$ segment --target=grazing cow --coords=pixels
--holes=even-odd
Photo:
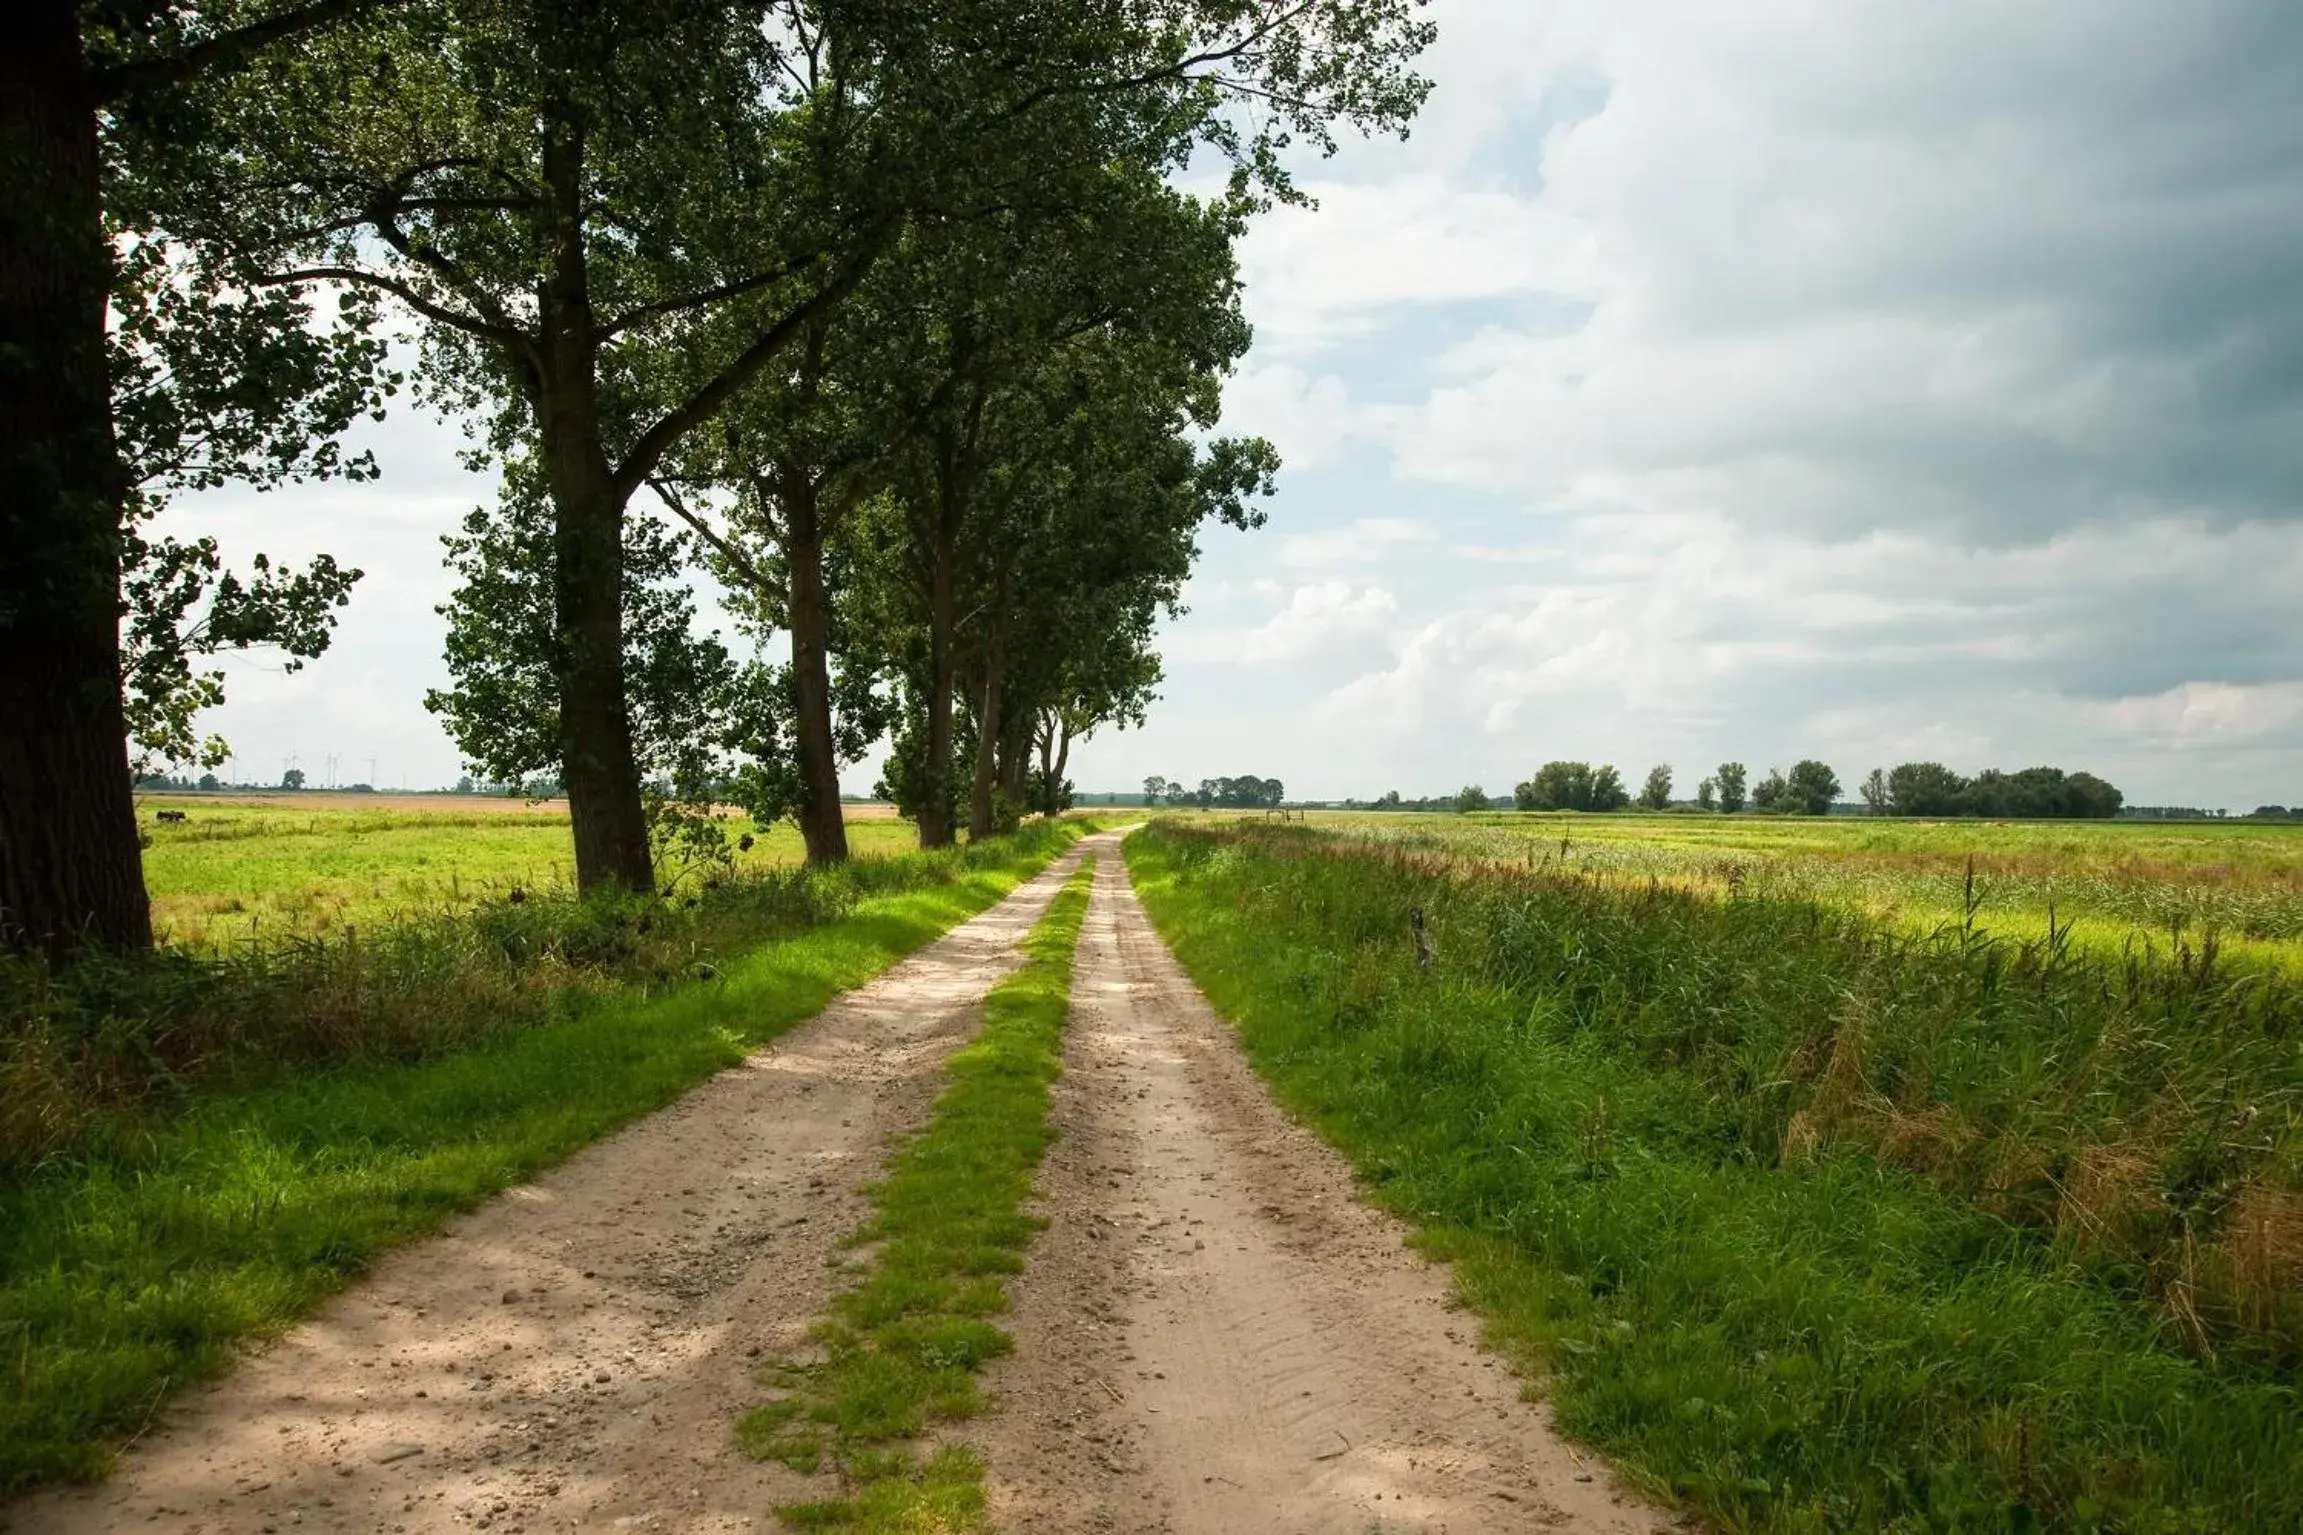
[[[187,813],[181,810],[162,809],[156,812],[156,819],[161,822],[185,822],[187,818]]]

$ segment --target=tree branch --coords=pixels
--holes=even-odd
[[[733,362],[660,419],[638,439],[614,474],[613,486],[620,499],[627,499],[658,463],[690,430],[713,416],[744,385],[765,368],[816,316],[832,308],[851,294],[878,259],[886,240],[886,232],[853,255],[834,280],[755,339]]]
[[[765,572],[736,545],[710,525],[706,519],[691,511],[663,479],[651,475],[646,482],[666,507],[691,528],[745,580],[778,602],[789,601],[786,586]]]
[[[1278,10],[1230,44],[1189,54],[1168,65],[1131,76],[1075,82],[1050,83],[1019,97],[993,115],[1013,120],[1053,97],[1071,92],[1088,95],[1136,89],[1163,81],[1188,78],[1195,68],[1233,63],[1284,27],[1291,25],[1312,9],[1318,0],[1298,0],[1297,4]],[[1217,76],[1219,85],[1225,77]]]
[[[792,262],[680,298],[640,305],[610,320],[599,332],[603,341],[614,337],[641,320],[716,303],[764,288],[791,275],[817,259],[819,253],[811,253],[804,261]]]
[[[177,54],[116,65],[94,73],[92,81],[99,105],[109,103],[129,94],[185,82],[206,71],[236,66],[252,53],[273,42],[289,38],[395,0],[324,0],[212,37]]]
[[[402,281],[358,268],[337,266],[316,266],[262,276],[249,280],[254,287],[282,286],[304,282],[327,281],[356,283],[388,292],[428,319],[468,334],[495,341],[525,355],[531,340],[518,330],[455,310],[424,297]]]
[[[478,281],[429,243],[413,241],[397,223],[397,215],[406,205],[406,193],[427,167],[416,167],[391,186],[381,189],[363,213],[380,237],[406,259],[428,270],[461,294],[490,328],[489,336],[511,349],[531,367],[541,369],[534,342],[512,322],[510,317]]]

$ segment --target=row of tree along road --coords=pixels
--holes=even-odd
[[[294,662],[317,655],[360,573],[330,561],[231,570],[212,540],[155,537],[150,520],[172,490],[376,473],[341,437],[400,390],[473,424],[471,457],[500,471],[503,492],[451,541],[450,685],[430,697],[476,772],[502,782],[557,777],[569,797],[580,886],[649,890],[666,827],[712,832],[676,807],[729,796],[799,821],[814,860],[844,857],[837,770],[892,736],[887,785],[934,846],[1060,796],[1068,742],[1099,723],[1139,716],[1160,673],[1148,637],[1188,573],[1204,523],[1257,524],[1277,459],[1263,441],[1210,439],[1222,377],[1247,346],[1233,248],[1251,217],[1295,193],[1284,161],[1341,129],[1401,132],[1426,94],[1412,63],[1432,34],[1416,0],[1152,0],[1055,7],[1036,0],[197,0],[31,0],[0,69],[0,851],[0,930],[16,949],[149,944],[127,742],[146,768],[215,766],[223,751],[194,721],[222,696],[216,652],[267,644]],[[695,633],[683,573],[699,561],[725,586],[747,639],[778,636],[775,665]]]

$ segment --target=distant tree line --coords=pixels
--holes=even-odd
[[[1745,763],[1726,761],[1699,782],[1693,802],[1673,800],[1674,769],[1668,763],[1651,767],[1635,795],[1616,766],[1569,760],[1551,760],[1514,788],[1508,807],[1523,811],[1615,812],[1635,805],[1654,812],[1677,808],[1724,814],[1829,815],[1838,805],[1843,786],[1834,768],[1818,759],[1804,759],[1753,782]],[[2117,788],[2093,774],[2040,766],[2013,772],[1989,769],[1967,778],[1939,763],[1921,762],[1874,770],[1858,788],[1864,805],[1874,815],[2053,819],[2106,818],[2122,813],[2123,796]],[[1453,795],[1409,800],[1395,790],[1369,802],[1346,801],[1346,806],[1378,810],[1471,811],[1502,806],[1477,786],[1468,786]],[[2290,811],[2276,805],[2257,808],[2254,819],[2290,819]],[[2208,812],[2165,810],[2166,817],[2203,816]]]
[[[1193,789],[1182,782],[1155,775],[1144,780],[1145,804],[1194,805],[1203,808],[1276,808],[1284,802],[1284,783],[1276,778],[1265,778],[1250,774],[1233,777],[1204,778]]]
[[[1513,806],[1521,810],[1547,810],[1612,811],[1623,808],[1631,802],[1618,770],[1610,764],[1597,767],[1579,761],[1554,761],[1544,764],[1533,777],[1514,787]]]
[[[1436,797],[1408,799],[1395,789],[1373,800],[1363,801],[1348,799],[1342,802],[1343,808],[1383,811],[1426,812],[1489,808],[1484,790],[1473,789]],[[1479,793],[1479,804],[1467,806],[1464,801],[1467,793]]]
[[[1667,763],[1649,769],[1636,796],[1629,791],[1618,768],[1575,761],[1552,761],[1514,789],[1513,804],[1516,809],[1613,812],[1636,804],[1643,809],[1660,812],[1673,807],[1674,769]],[[1692,809],[1731,814],[1753,809],[1762,813],[1823,815],[1831,812],[1841,788],[1836,772],[1823,762],[1807,758],[1786,771],[1776,768],[1755,786],[1750,786],[1748,770],[1741,762],[1725,762],[1699,783]]]
[[[2012,772],[1988,768],[1970,779],[1937,762],[1910,762],[1888,770],[1873,769],[1861,786],[1862,798],[1872,814],[1905,816],[2070,819],[2112,818],[2118,814],[2124,801],[2120,790],[2093,774],[2037,766]]]

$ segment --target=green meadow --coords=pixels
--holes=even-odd
[[[2135,949],[2164,956],[2212,937],[2223,953],[2303,968],[2303,823],[2183,821],[2033,822],[1670,814],[1478,813],[1466,814],[1311,812],[1310,824],[1382,847],[1439,854],[1477,864],[1563,869],[1611,882],[1811,899],[1864,912],[1916,933],[1957,924],[2020,940],[2044,936],[2051,918],[2072,943],[2106,953]]]
[[[352,928],[470,909],[518,890],[535,894],[565,891],[573,879],[566,803],[472,796],[298,794],[261,797],[154,794],[139,799],[139,817],[145,838],[144,865],[157,929],[165,943],[209,954],[252,943],[328,936]],[[740,815],[726,822],[729,838],[753,837],[753,846],[737,854],[738,869],[759,870],[798,864],[804,852],[797,830],[786,822],[762,830]],[[897,852],[915,844],[915,832],[890,815],[852,820],[850,842],[858,857]],[[182,812],[183,822],[159,822],[161,810]]]

